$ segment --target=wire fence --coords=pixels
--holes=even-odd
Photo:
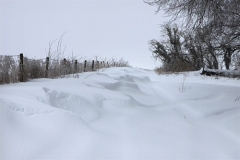
[[[113,59],[110,61],[86,60],[69,59],[65,58],[61,59],[55,59],[48,57],[40,59],[31,59],[26,57],[22,54],[18,55],[0,55],[0,84],[4,84],[20,82],[25,82],[31,79],[42,78],[62,78],[71,75],[74,77],[78,77],[79,73],[86,72],[98,71],[99,69],[113,67],[122,67],[129,66],[127,62],[122,59],[118,61]]]

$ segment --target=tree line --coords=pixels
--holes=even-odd
[[[158,40],[154,39],[149,41],[150,49],[154,58],[163,62],[162,70],[166,71],[189,71],[198,70],[204,67],[206,68],[219,70],[220,69],[224,69],[228,70],[232,69],[239,70],[240,68],[240,4],[239,0],[179,0],[175,1],[169,0],[145,0],[146,3],[150,5],[157,6],[157,13],[162,10],[171,17],[171,20],[166,24],[162,26],[163,40]]]

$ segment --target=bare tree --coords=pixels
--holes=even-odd
[[[233,56],[235,52],[240,50],[240,43],[239,45],[240,37],[240,0],[143,0],[148,4],[153,6],[157,6],[157,13],[161,10],[163,10],[172,17],[172,21],[179,19],[183,19],[183,30],[195,32],[193,38],[200,38],[200,41],[205,44],[201,46],[206,50],[201,50],[201,55],[204,51],[205,63],[212,68],[218,69],[218,58],[221,54],[226,69],[229,69],[233,58],[237,56]],[[196,48],[191,48],[192,53],[197,52]]]
[[[164,34],[165,32],[164,40],[158,42],[156,39],[149,41],[150,49],[155,60],[160,59],[163,63],[163,68],[167,71],[178,71],[195,70],[194,66],[192,64],[193,56],[186,51],[184,47],[184,43],[179,40],[184,37],[181,34],[181,33],[176,25],[173,26],[169,25],[164,25],[163,28]]]
[[[150,40],[149,43],[150,47],[150,51],[151,51],[154,58],[156,60],[160,59],[162,61],[166,63],[170,63],[171,61],[171,60],[170,56],[169,56],[167,51],[163,44],[162,44],[156,40],[154,39],[152,40]]]
[[[239,0],[144,0],[144,2],[148,4],[153,6],[157,6],[157,13],[161,10],[163,10],[167,13],[173,17],[173,19],[186,17],[184,18],[189,22],[185,24],[190,25],[193,27],[205,26],[207,24],[217,25],[222,24],[221,26],[222,28],[226,27],[237,28],[239,29],[240,23],[240,18],[239,20],[240,15],[239,11],[240,7],[240,3]]]
[[[225,44],[233,46],[240,48],[240,43],[239,45],[240,37],[240,1],[238,0],[145,0],[146,3],[150,5],[157,5],[157,12],[163,10],[171,16],[173,20],[179,19],[183,19],[183,22],[186,29],[192,29],[194,30],[198,28],[208,27],[208,29],[211,29],[212,38],[219,40],[221,37],[221,44]]]

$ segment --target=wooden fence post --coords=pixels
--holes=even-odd
[[[20,74],[19,81],[22,82],[23,82],[24,78],[23,77],[24,73],[22,72],[24,71],[23,64],[23,53],[21,53],[20,56]]]
[[[63,68],[60,69],[63,71],[62,73],[64,76],[67,75],[67,61],[65,57],[63,60]]]
[[[74,71],[74,73],[77,73],[77,62],[78,64],[77,60],[75,60]]]
[[[92,71],[94,71],[94,60],[92,60]]]
[[[46,69],[45,78],[48,78],[48,74],[49,64],[49,57],[46,57]]]
[[[87,60],[85,60],[84,63],[84,72],[86,72],[86,66]]]

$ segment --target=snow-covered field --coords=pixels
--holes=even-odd
[[[133,68],[111,68],[103,71],[80,74],[80,78],[46,79],[37,79],[29,82],[0,86],[0,159],[240,159],[240,80],[234,79],[201,76],[198,71],[177,75],[156,75],[153,71]]]

